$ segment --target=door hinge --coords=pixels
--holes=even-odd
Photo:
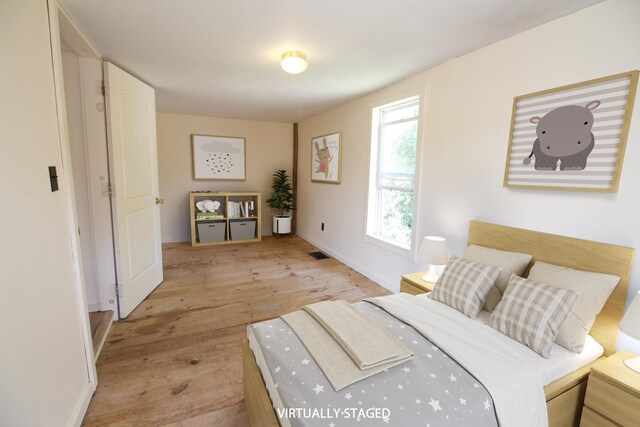
[[[119,297],[119,288],[117,284],[115,284],[115,296],[117,300]]]
[[[102,197],[109,197],[109,198],[113,197],[114,191],[111,183],[102,183],[101,187],[101,191]]]
[[[105,83],[106,82],[102,81],[101,86],[101,94],[104,96],[106,96],[106,88]]]

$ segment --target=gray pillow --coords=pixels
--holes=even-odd
[[[555,341],[560,345],[573,352],[578,353],[582,351],[586,338],[597,316],[604,306],[608,298],[615,288],[620,279],[619,276],[583,271],[541,262],[536,262],[530,272],[528,278],[538,282],[557,287],[574,291],[577,295],[577,299],[569,314],[560,329]]]
[[[509,281],[511,274],[522,276],[527,267],[532,259],[532,255],[521,253],[504,251],[476,245],[469,245],[466,249],[462,257],[468,260],[498,267],[502,269],[495,284],[491,289],[488,294],[484,305],[484,309],[491,312],[500,301]]]
[[[574,291],[559,288],[534,282],[515,275],[512,275],[502,299],[490,317],[489,326],[527,346],[545,358],[549,358],[552,345],[558,331],[569,312],[577,297]]]
[[[453,257],[447,264],[442,274],[437,281],[431,296],[432,299],[442,302],[459,311],[471,318],[477,318],[484,304],[487,294],[495,282],[500,272],[500,268],[469,261],[461,258]]]

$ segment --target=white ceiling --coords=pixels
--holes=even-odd
[[[88,40],[101,55],[152,85],[156,90],[158,111],[271,121],[296,122],[391,84],[448,60],[596,3],[600,0],[160,0],[58,0]],[[279,66],[280,55],[286,50],[299,50],[306,53],[310,67],[302,75],[288,75]]]

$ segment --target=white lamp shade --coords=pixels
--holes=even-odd
[[[448,261],[448,255],[446,241],[443,237],[433,236],[426,236],[423,240],[421,248],[418,257],[418,262],[423,264],[440,265],[445,265]]]
[[[640,292],[639,291],[625,313],[619,325],[619,329],[626,334],[633,338],[640,340]]]
[[[302,52],[292,51],[288,51],[282,54],[281,66],[284,71],[291,74],[298,74],[306,70],[308,65],[306,60],[306,56]]]

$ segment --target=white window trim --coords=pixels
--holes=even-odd
[[[389,98],[381,99],[369,105],[369,143],[368,180],[367,178],[365,193],[367,197],[364,209],[364,218],[363,241],[411,260],[415,260],[419,249],[416,240],[418,226],[417,221],[419,215],[422,160],[422,150],[425,120],[425,103],[426,95],[424,86],[416,89],[410,90]],[[372,168],[373,161],[379,163],[379,144],[374,148],[371,142],[373,138],[377,138],[378,126],[374,130],[373,110],[391,104],[400,102],[416,96],[419,100],[418,129],[416,145],[416,168],[414,176],[412,226],[410,244],[406,246],[394,241],[387,240],[380,236],[375,236],[368,234],[370,222],[369,213],[371,206],[371,197],[377,197],[377,189],[370,186],[371,181],[378,179],[377,171],[380,167]]]

